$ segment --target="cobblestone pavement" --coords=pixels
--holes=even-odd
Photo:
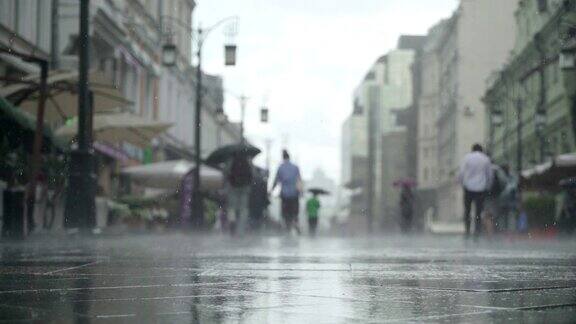
[[[475,242],[456,237],[314,238],[276,237],[257,237],[238,239],[221,236],[185,236],[180,234],[115,238],[65,238],[0,244],[0,322],[70,323],[74,322],[195,323],[352,323],[413,322],[576,322],[576,241],[508,241],[495,239]]]

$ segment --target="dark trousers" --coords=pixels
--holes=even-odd
[[[483,206],[485,197],[485,192],[477,192],[469,191],[465,189],[464,192],[464,219],[466,234],[468,236],[470,235],[471,219],[470,220],[472,203],[474,203],[475,207],[475,235],[480,235],[482,226],[481,221],[481,215],[483,210]]]
[[[318,218],[308,218],[309,230],[309,231],[311,235],[315,235],[316,233],[318,222]]]

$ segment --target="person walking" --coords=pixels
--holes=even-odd
[[[481,144],[474,144],[470,153],[466,154],[461,164],[458,176],[459,183],[462,185],[464,193],[464,221],[466,238],[470,237],[470,233],[471,221],[470,217],[472,204],[475,204],[475,229],[474,233],[477,238],[481,233],[482,222],[481,217],[486,191],[491,187],[492,175],[492,165],[490,160],[486,154],[484,154]]]
[[[315,236],[317,228],[319,215],[319,211],[321,207],[320,201],[319,201],[317,192],[313,192],[311,197],[307,200],[306,207],[308,218],[309,232],[311,236]]]
[[[246,154],[236,153],[230,163],[227,171],[228,193],[228,210],[227,215],[231,223],[230,226],[231,234],[238,234],[243,235],[247,229],[249,206],[250,188],[253,178],[253,169],[249,158]]]
[[[281,186],[280,199],[281,197],[281,211],[282,217],[286,225],[286,229],[289,233],[293,227],[300,235],[300,230],[298,225],[299,203],[299,199],[302,192],[302,183],[300,171],[298,167],[290,161],[290,154],[284,149],[282,154],[283,160],[277,171],[271,192],[273,191],[279,183]]]
[[[403,185],[400,197],[401,223],[401,229],[403,233],[407,233],[411,231],[412,227],[412,222],[414,210],[414,197],[411,186],[407,185]]]

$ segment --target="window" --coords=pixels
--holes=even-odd
[[[540,13],[545,12],[547,11],[548,7],[548,1],[546,0],[536,0],[537,2],[538,10]]]
[[[10,29],[14,28],[16,14],[15,13],[16,3],[15,5],[15,0],[3,0],[1,1],[0,2],[0,23],[6,26]]]

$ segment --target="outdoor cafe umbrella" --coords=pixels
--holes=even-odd
[[[144,147],[149,146],[152,139],[170,128],[173,124],[163,122],[148,120],[135,115],[124,113],[118,114],[98,114],[93,117],[93,135],[95,140],[112,143],[127,142],[137,146]],[[76,117],[55,131],[57,137],[71,138],[76,136],[78,128],[77,123],[77,118]]]
[[[576,176],[576,154],[573,153],[569,154],[564,154],[556,156],[550,161],[537,165],[532,168],[521,171],[520,188],[527,190],[541,190],[556,191],[560,190],[559,183],[562,179]]]
[[[219,148],[212,152],[206,160],[206,163],[210,165],[217,165],[225,162],[229,160],[234,156],[238,154],[246,155],[252,158],[259,154],[261,151],[260,149],[254,146],[247,143],[240,144],[227,145]]]
[[[174,161],[167,161],[123,168],[121,173],[128,176],[134,181],[145,187],[161,189],[170,189],[174,190],[178,189],[184,177],[195,168],[195,164],[185,160],[176,160]],[[200,170],[201,186],[201,190],[211,191],[219,189],[223,186],[224,181],[224,177],[221,171],[207,166],[203,166]]]
[[[48,123],[61,122],[77,115],[78,111],[77,85],[78,81],[78,71],[55,71],[48,76],[47,83],[48,91],[45,109],[44,121]],[[94,105],[94,113],[118,112],[124,107],[134,104],[125,98],[107,77],[101,72],[90,72],[89,79],[89,88],[93,95]],[[23,79],[23,83],[7,86],[0,90],[0,95],[8,99],[16,106],[34,116],[35,116],[38,105],[39,95],[39,87],[33,84],[40,81],[37,74]]]
[[[330,195],[330,192],[321,188],[311,188],[307,190],[309,191],[309,192],[315,195]]]

